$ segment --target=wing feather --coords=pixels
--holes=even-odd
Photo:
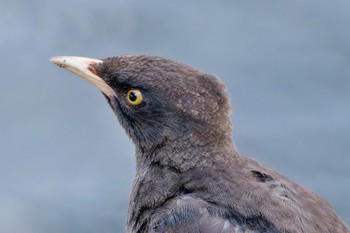
[[[275,233],[274,229],[269,229],[268,224],[260,219],[256,221],[246,221],[240,217],[234,215],[228,211],[207,202],[201,199],[187,194],[172,200],[159,212],[150,225],[151,232],[156,233],[233,233]]]

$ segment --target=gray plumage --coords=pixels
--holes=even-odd
[[[182,64],[163,58],[151,56],[120,56],[106,59],[101,63],[93,66],[96,74],[115,92],[115,96],[105,96],[120,122],[136,146],[136,176],[131,193],[126,227],[127,232],[210,233],[283,233],[343,233],[350,231],[333,210],[331,206],[318,196],[307,189],[255,161],[240,155],[232,141],[229,115],[231,111],[228,94],[218,78]],[[127,94],[130,89],[139,90],[143,98],[141,104],[131,105],[127,100]]]

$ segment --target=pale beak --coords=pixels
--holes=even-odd
[[[103,79],[96,75],[96,72],[92,65],[98,64],[104,61],[96,59],[82,57],[66,56],[58,56],[56,57],[52,57],[49,61],[55,64],[62,68],[64,68],[84,79],[92,84],[96,87],[106,95],[111,98],[116,95],[114,90],[109,86],[107,84]]]

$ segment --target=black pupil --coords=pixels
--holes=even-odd
[[[137,93],[133,92],[131,92],[130,91],[129,96],[130,101],[135,102],[137,99]]]

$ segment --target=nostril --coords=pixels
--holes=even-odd
[[[93,68],[89,66],[87,69],[91,72],[96,75],[96,70]]]

